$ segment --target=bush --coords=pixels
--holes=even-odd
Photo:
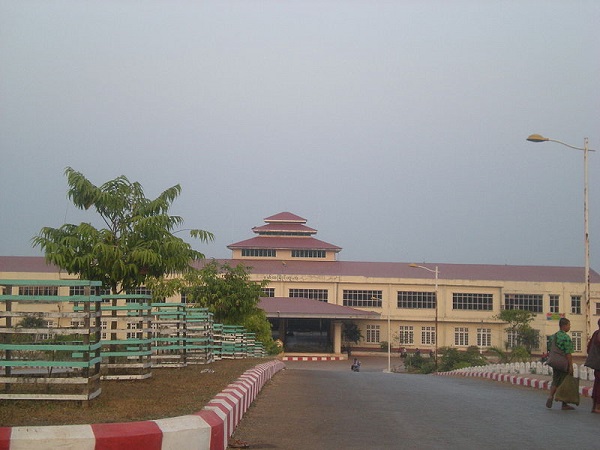
[[[424,360],[419,369],[419,372],[423,374],[427,374],[435,372],[435,362],[430,360]]]
[[[531,360],[531,356],[527,349],[522,346],[518,346],[506,351],[502,349],[497,347],[493,347],[489,349],[496,356],[499,363],[527,362]]]
[[[476,366],[487,365],[487,359],[480,354],[478,346],[469,346],[466,351],[460,351],[456,348],[444,347],[439,350],[440,356],[440,360],[438,370],[442,372],[454,370],[467,367]]]
[[[404,360],[404,364],[407,370],[410,371],[420,370],[420,369],[424,363],[424,358],[419,354],[414,353],[412,354],[408,354]]]

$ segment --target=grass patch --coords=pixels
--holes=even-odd
[[[197,365],[180,368],[157,368],[152,370],[152,377],[146,380],[130,381],[101,381],[102,394],[90,402],[88,407],[77,402],[63,401],[0,400],[0,426],[42,426],[139,421],[173,417],[198,412],[216,395],[251,367],[270,361],[266,359],[251,358],[236,360],[222,360],[206,365]]]

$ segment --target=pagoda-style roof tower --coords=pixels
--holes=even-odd
[[[319,240],[313,237],[318,231],[305,225],[307,220],[289,212],[283,212],[264,219],[266,225],[253,227],[252,231],[259,236],[247,240],[232,244],[227,247],[233,251],[233,259],[272,259],[285,260],[298,259],[335,261],[337,254],[342,248]]]

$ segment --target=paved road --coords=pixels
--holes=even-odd
[[[247,441],[252,449],[368,449],[514,449],[576,448],[580,450],[598,448],[600,432],[600,417],[590,413],[591,400],[584,397],[578,410],[565,412],[557,408],[548,411],[544,405],[547,393],[536,389],[514,386],[483,379],[388,373],[382,371],[387,365],[387,359],[361,357],[363,365],[360,374],[349,371],[349,362],[286,362],[287,369],[281,372],[265,387],[238,427],[232,439]],[[558,434],[557,430],[567,430],[566,434]]]

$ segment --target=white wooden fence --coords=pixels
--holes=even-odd
[[[540,362],[517,362],[519,363],[497,364],[492,364],[484,366],[479,366],[469,367],[457,370],[460,372],[485,372],[509,374],[518,374],[520,375],[529,374],[552,375],[552,368],[549,366]],[[574,376],[582,380],[594,380],[594,370],[582,365],[573,364],[574,372]]]

